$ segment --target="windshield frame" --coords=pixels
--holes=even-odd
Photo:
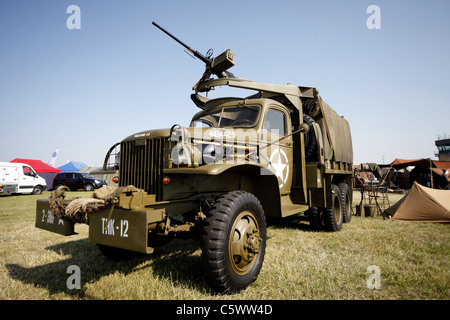
[[[243,128],[252,128],[258,125],[261,115],[262,106],[259,104],[250,104],[246,105],[232,104],[230,105],[222,105],[217,107],[210,110],[205,110],[197,115],[191,120],[190,127],[195,128],[236,128],[234,127]],[[243,124],[237,125],[228,125],[224,126],[220,125],[222,121],[224,113],[227,109],[238,109],[236,108],[249,109],[256,109],[257,113],[255,118],[252,123],[247,125]],[[201,119],[207,116],[215,117],[212,115],[217,113],[218,117],[216,125],[211,120],[205,119]],[[195,122],[200,122],[211,126],[195,126]]]

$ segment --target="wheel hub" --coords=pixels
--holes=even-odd
[[[233,270],[238,274],[243,275],[249,272],[255,263],[257,255],[260,253],[260,244],[262,240],[260,236],[259,226],[254,214],[248,211],[244,211],[239,214],[234,223],[230,231],[229,254],[230,259]]]

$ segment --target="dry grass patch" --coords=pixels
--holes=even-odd
[[[414,223],[385,220],[380,217],[372,218],[355,217],[338,233],[315,232],[310,229],[308,223],[299,217],[295,217],[269,225],[266,255],[262,270],[256,282],[244,291],[233,295],[217,295],[212,292],[204,277],[198,244],[193,241],[175,240],[148,256],[139,256],[129,261],[112,262],[104,258],[95,245],[87,241],[88,227],[84,225],[76,225],[77,235],[66,237],[34,228],[36,200],[51,195],[47,192],[39,196],[0,196],[0,299],[134,299],[150,299],[155,300],[172,299],[202,300],[221,299],[282,300],[315,299],[450,299],[450,275],[448,268],[450,249],[449,225],[426,223]],[[67,289],[66,282],[68,277],[67,268],[71,265],[78,265],[81,271],[81,289]],[[367,287],[367,267],[376,264],[381,270],[381,288],[372,290]],[[86,196],[86,192],[72,192],[69,196]],[[394,195],[392,203],[401,198],[401,195]],[[360,202],[355,192],[354,204]]]

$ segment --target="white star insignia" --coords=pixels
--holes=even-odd
[[[272,154],[270,158],[270,165],[275,171],[276,176],[281,180],[281,185],[280,183],[279,188],[282,188],[284,185],[286,183],[289,171],[288,163],[288,159],[285,152],[282,150],[278,148]],[[287,167],[286,175],[284,172]],[[282,158],[284,158],[285,163],[284,163]]]

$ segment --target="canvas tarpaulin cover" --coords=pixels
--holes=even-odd
[[[415,182],[409,193],[397,203],[385,211],[393,216],[392,219],[395,220],[414,221],[419,222],[450,222],[450,190],[438,190],[422,186]]]
[[[352,145],[351,132],[349,124],[347,120],[340,116],[326,103],[321,100],[322,106],[322,111],[324,118],[322,118],[326,120],[325,126],[329,129],[326,131],[323,130],[322,132],[328,132],[328,139],[330,143],[331,148],[334,154],[334,160],[349,163],[353,163],[353,150]],[[325,137],[322,138],[325,140]]]

